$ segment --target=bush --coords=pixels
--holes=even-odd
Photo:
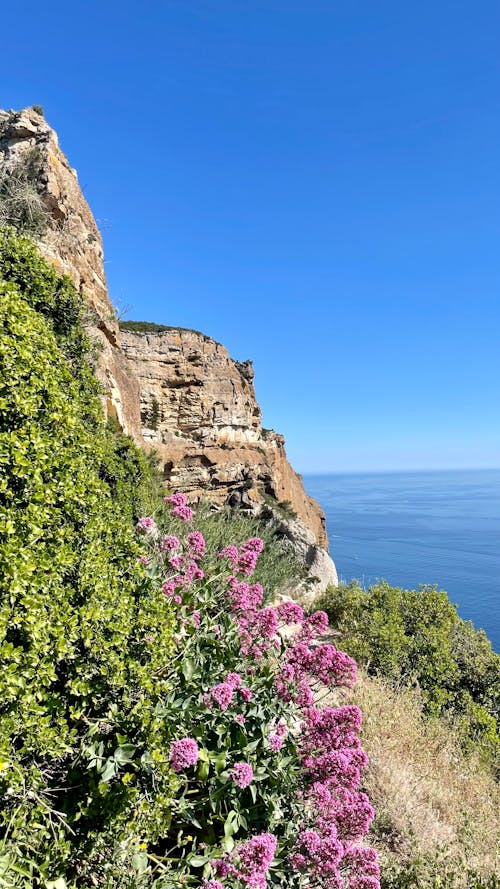
[[[113,837],[125,838],[164,817],[170,803],[172,780],[170,770],[159,788],[150,788],[146,776],[131,775],[110,790],[109,773],[129,761],[128,732],[154,741],[150,712],[166,680],[156,672],[171,648],[172,620],[171,605],[155,594],[136,561],[139,552],[131,524],[145,505],[150,508],[159,497],[152,468],[131,442],[105,429],[95,380],[88,362],[90,346],[82,326],[82,304],[69,279],[60,278],[37,254],[30,242],[8,233],[0,236],[0,603],[0,797],[0,885],[35,887],[65,872],[67,864]],[[160,647],[149,650],[143,639],[154,628]]]
[[[327,612],[345,650],[365,666],[369,673],[383,676],[397,682],[416,684],[422,689],[426,710],[431,715],[451,716],[461,728],[464,745],[479,745],[486,759],[495,765],[498,761],[500,742],[497,725],[500,690],[500,656],[493,651],[484,631],[475,629],[471,623],[461,620],[445,592],[431,586],[423,586],[416,590],[406,590],[389,586],[384,580],[365,591],[355,582],[329,590],[318,599],[316,605]]]

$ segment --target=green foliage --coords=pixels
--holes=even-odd
[[[263,586],[267,596],[271,599],[278,593],[296,585],[297,581],[306,576],[307,572],[303,562],[299,561],[292,553],[286,541],[282,540],[276,527],[266,521],[265,516],[257,517],[226,507],[217,512],[211,511],[207,505],[202,505],[196,512],[196,527],[203,533],[209,551],[218,551],[237,540],[243,540],[257,536],[264,540],[265,545],[254,574],[254,580]]]
[[[148,426],[155,431],[158,429],[159,422],[161,414],[160,413],[160,406],[158,400],[154,397],[153,397],[147,423]]]
[[[159,742],[152,714],[158,695],[167,689],[159,669],[170,649],[173,622],[170,604],[156,594],[137,559],[139,552],[132,525],[144,508],[153,509],[159,499],[157,475],[145,456],[127,439],[104,426],[96,381],[89,366],[90,344],[82,327],[82,304],[69,279],[61,278],[39,257],[30,242],[6,232],[0,238],[0,887],[45,887],[67,870],[67,861],[75,862],[75,880],[81,859],[91,861],[110,841],[128,843],[166,817],[173,792],[170,769],[153,788],[149,772],[132,763],[131,751],[147,744],[153,748]],[[158,645],[149,648],[144,639],[154,630]]]
[[[154,323],[156,322],[130,320],[126,321],[119,320],[119,326],[120,330],[141,334],[154,333],[159,333],[171,331],[177,331],[193,333],[203,336],[206,336],[199,331],[189,328],[177,327]]]
[[[34,112],[43,117],[45,116],[43,106],[42,106],[38,104],[33,104],[31,107]]]
[[[329,589],[315,602],[315,606],[325,610],[339,636],[341,646],[372,674],[379,674],[397,682],[419,685],[423,692],[427,713],[452,716],[460,728],[465,744],[479,745],[486,760],[494,764],[500,754],[500,739],[498,731],[500,688],[500,656],[494,652],[484,631],[475,629],[471,623],[461,620],[446,593],[432,586],[422,586],[417,590],[406,590],[391,586],[383,581],[365,590],[356,581]]]

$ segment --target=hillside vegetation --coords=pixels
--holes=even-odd
[[[500,701],[500,655],[494,652],[484,631],[475,629],[470,621],[463,621],[445,592],[431,586],[423,586],[416,590],[406,590],[381,582],[365,590],[356,581],[328,591],[315,603],[327,612],[340,645],[373,675],[381,676],[398,684],[418,687],[421,691],[424,710],[428,715],[445,717],[452,721],[465,749],[481,753],[482,760],[496,772],[500,771],[500,739],[498,729]]]
[[[369,760],[363,779],[363,785],[377,812],[371,831],[371,841],[381,854],[382,889],[478,889],[481,885],[496,889],[500,872],[500,788],[488,769],[484,767],[477,753],[463,751],[460,734],[442,719],[425,716],[422,695],[418,690],[395,686],[382,678],[363,675],[359,680],[352,698],[364,712],[363,741]]]
[[[355,661],[320,640],[328,621],[322,612],[306,617],[295,603],[265,604],[298,567],[283,544],[253,519],[200,512],[196,527],[184,494],[162,497],[153,464],[128,440],[105,426],[92,367],[92,347],[83,327],[83,304],[69,279],[60,277],[38,255],[32,244],[9,229],[0,233],[0,667],[0,885],[6,889],[76,889],[95,886],[122,889],[172,889],[181,885],[217,889],[315,886],[377,889],[379,873],[376,852],[362,843],[374,813],[358,782],[366,759],[359,740],[361,713],[356,706],[321,709],[313,704],[315,687],[351,687],[355,680]]]

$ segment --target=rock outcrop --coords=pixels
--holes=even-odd
[[[298,518],[284,523],[293,550],[303,557],[317,581],[316,590],[336,581],[335,567],[328,553],[324,513],[316,502],[305,494],[302,481],[287,460],[283,436],[261,427],[261,412],[255,396],[252,363],[234,361],[224,347],[200,332],[166,327],[150,333],[120,329],[107,290],[100,233],[79,186],[76,174],[59,148],[56,134],[41,116],[30,108],[19,112],[0,112],[0,176],[13,175],[29,161],[35,170],[34,181],[48,213],[49,224],[39,241],[40,251],[63,272],[69,274],[90,305],[92,333],[100,340],[99,374],[103,385],[106,412],[143,448],[157,450],[168,489],[188,491],[191,500],[208,499],[215,505],[229,504],[257,512],[266,501],[285,504]]]

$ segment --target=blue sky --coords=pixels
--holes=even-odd
[[[237,360],[254,359],[257,394],[264,411],[264,424],[285,433],[290,459],[301,472],[500,466],[499,359],[500,209],[500,8],[497,2],[373,2],[369,0],[170,0],[26,3],[21,20],[12,3],[2,9],[2,69],[0,106],[17,108],[35,102],[43,105],[103,230],[111,298],[128,316],[200,329],[224,343]]]

